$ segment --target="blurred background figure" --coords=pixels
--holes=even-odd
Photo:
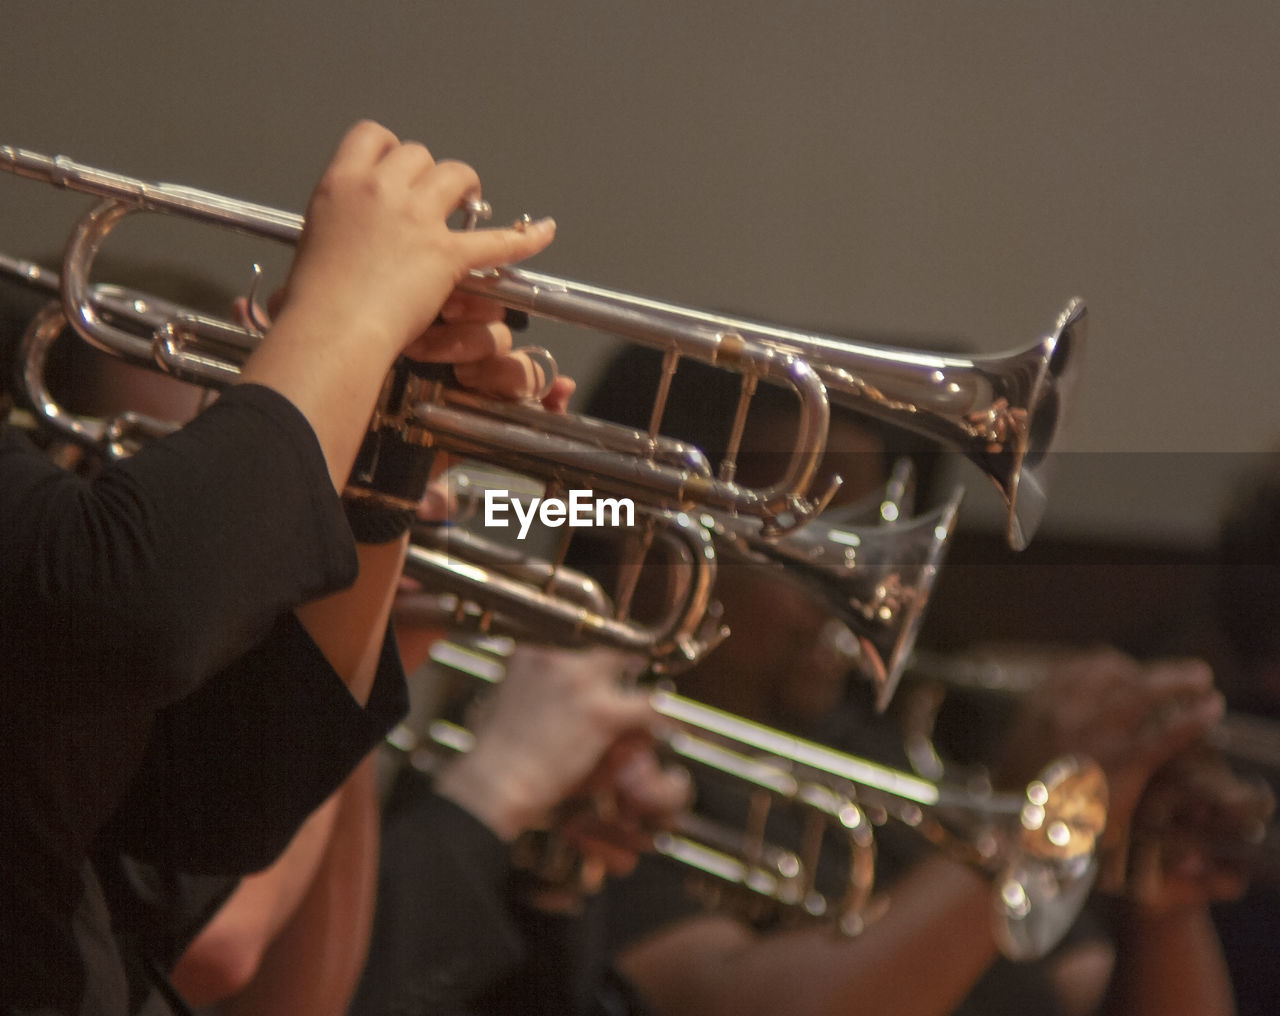
[[[523,647],[487,654],[481,641],[464,639],[412,670],[410,681],[419,695],[440,704],[450,677],[448,659],[472,659],[453,667],[501,667],[501,683],[485,693],[465,688],[466,753],[456,755],[427,739],[431,717],[410,715],[406,729],[422,731],[421,741],[395,753],[385,804],[378,896],[367,966],[351,1010],[352,1016],[398,1013],[614,1013],[634,1003],[628,985],[613,974],[601,945],[599,881],[604,874],[624,875],[650,840],[689,800],[684,772],[662,768],[651,744],[657,717],[633,679],[642,664],[619,653],[602,649],[578,651]],[[399,628],[410,636],[420,622],[412,611],[400,617]]]
[[[1280,453],[1258,458],[1232,492],[1222,517],[1217,547],[1215,595],[1221,652],[1219,668],[1229,707],[1241,716],[1261,723],[1241,727],[1241,760],[1246,768],[1268,781],[1273,790],[1280,793]],[[1241,1016],[1258,1016],[1275,1011],[1280,1002],[1280,977],[1276,976],[1275,957],[1280,946],[1280,846],[1273,832],[1263,847],[1265,854],[1257,860],[1261,878],[1240,901],[1215,907],[1215,919],[1228,956]]]
[[[658,859],[642,859],[634,877],[609,883],[609,917],[619,965],[658,1013],[856,1011],[878,1006],[897,1012],[1230,1012],[1231,989],[1207,913],[1210,899],[1239,893],[1243,884],[1235,869],[1171,865],[1144,887],[1145,896],[1118,905],[1101,898],[1054,953],[1040,964],[1016,965],[998,958],[985,882],[962,864],[928,852],[890,827],[879,830],[878,864],[890,905],[857,939],[838,943],[828,933],[753,929],[731,916],[702,914],[683,892],[683,878]],[[1019,786],[1057,754],[1089,754],[1102,764],[1113,787],[1107,845],[1110,863],[1121,868],[1113,892],[1125,882],[1126,842],[1155,774],[1198,743],[1224,708],[1207,666],[1190,661],[1139,664],[1117,652],[1071,655],[1055,662],[1010,729],[987,731],[988,765],[998,786]],[[853,660],[833,633],[830,607],[800,584],[770,570],[722,562],[718,592],[732,635],[726,643],[678,680],[681,691],[732,712],[905,767],[902,731],[891,718],[875,717],[866,685],[848,681]],[[920,448],[914,441],[840,411],[825,470],[846,475],[842,496],[855,499],[883,485],[893,455]],[[734,387],[708,370],[671,404],[697,406],[689,420],[665,418],[671,433],[716,451],[715,421],[730,418]],[[643,426],[643,410],[630,408],[655,377],[652,359],[628,352],[613,363],[591,400],[590,412]],[[757,402],[744,446],[754,452],[777,447],[789,424],[784,394],[774,404]],[[1216,815],[1248,826],[1268,804],[1227,780]],[[769,451],[741,456],[740,476],[747,480],[769,472]],[[920,455],[921,496],[928,497],[937,457]],[[698,783],[699,801],[715,797],[715,788]]]

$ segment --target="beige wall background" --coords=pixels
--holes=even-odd
[[[1277,185],[1280,7],[1260,0],[1221,3],[917,2],[456,2],[79,2],[7,3],[0,39],[0,140],[144,176],[178,181],[298,209],[345,126],[366,115],[478,167],[498,215],[555,214],[561,231],[538,269],[686,303],[841,331],[959,340],[984,353],[1025,345],[1048,329],[1067,297],[1086,297],[1092,320],[1090,348],[1047,526],[1049,532],[1196,543],[1208,539],[1226,479],[1279,437],[1280,189]],[[118,250],[186,264],[240,290],[255,258],[279,277],[288,254],[166,222],[129,228]],[[8,177],[0,179],[0,247],[27,256],[55,251],[86,199]],[[587,381],[608,346],[597,336],[538,332]],[[983,527],[994,514],[994,497],[971,471],[966,523]]]

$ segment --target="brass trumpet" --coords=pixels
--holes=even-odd
[[[460,286],[531,314],[603,330],[664,351],[667,379],[684,357],[724,366],[743,376],[733,435],[717,472],[662,463],[646,452],[621,456],[612,443],[602,448],[600,421],[571,427],[569,435],[528,427],[527,412],[461,398],[438,385],[415,386],[406,408],[387,423],[417,432],[448,450],[639,499],[661,509],[707,508],[764,519],[767,535],[814,517],[835,491],[811,489],[827,432],[829,392],[856,408],[928,435],[963,452],[991,477],[1009,506],[1009,542],[1019,549],[1027,544],[1043,514],[1045,471],[1070,391],[1085,332],[1085,307],[1073,299],[1048,336],[1020,353],[970,359],[898,351],[728,318],[513,268],[472,273]],[[63,268],[63,300],[69,321],[84,337],[115,353],[217,386],[231,381],[259,338],[229,322],[176,316],[144,336],[111,323],[89,280],[93,262],[108,233],[126,216],[143,211],[177,215],[284,243],[296,243],[304,223],[299,215],[190,188],[136,179],[56,157],[0,146],[0,169],[105,199],[77,224],[67,245]],[[764,488],[747,488],[733,481],[737,451],[752,395],[759,380],[792,388],[800,404],[800,422],[793,452],[781,477]],[[648,448],[659,434],[667,391],[664,383],[655,396],[649,429],[620,438],[625,448]]]
[[[746,794],[746,822],[739,828],[693,809],[672,830],[655,835],[653,850],[696,874],[701,887],[757,915],[764,909],[795,921],[821,921],[848,935],[863,928],[874,880],[874,825],[891,819],[908,825],[955,856],[988,872],[993,878],[992,915],[1003,950],[1013,959],[1030,959],[1047,952],[1071,924],[1095,877],[1094,849],[1106,819],[1107,784],[1098,766],[1082,759],[1058,759],[1020,793],[977,793],[958,786],[936,783],[763,726],[665,690],[653,692],[654,708],[669,724],[659,737],[677,761]],[[422,768],[432,769],[440,755],[470,750],[473,739],[460,710],[445,703],[452,696],[437,689],[418,720],[395,730],[388,741]],[[504,643],[490,639],[471,646],[439,641],[430,653],[433,667],[468,682],[470,690],[502,680]],[[799,834],[780,840],[769,816],[787,810],[799,815]]]

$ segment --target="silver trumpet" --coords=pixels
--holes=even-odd
[[[933,782],[763,726],[665,690],[653,692],[654,707],[666,722],[659,738],[674,759],[743,795],[745,820],[707,814],[699,801],[671,830],[655,834],[652,850],[689,870],[701,895],[752,915],[774,914],[792,922],[823,922],[846,934],[856,934],[875,911],[869,904],[874,881],[874,826],[890,820],[908,825],[957,858],[988,873],[993,878],[992,915],[1002,949],[1013,959],[1030,959],[1048,952],[1073,921],[1094,880],[1096,842],[1106,822],[1107,787],[1100,768],[1084,759],[1060,758],[1019,793],[998,793]],[[444,755],[470,750],[473,739],[462,711],[441,706],[450,695],[438,691],[416,731],[412,725],[396,729],[389,742],[428,770]],[[469,646],[440,641],[430,655],[435,667],[474,686],[497,683],[504,672],[499,641]],[[770,818],[791,814],[793,830],[784,834]]]
[[[813,366],[832,401],[927,436],[971,459],[994,483],[1008,507],[1007,541],[1016,550],[1027,547],[1046,511],[1050,454],[1062,433],[1064,415],[1073,390],[1087,330],[1085,303],[1076,298],[1067,303],[1049,334],[1025,350],[974,358],[902,351],[718,315],[559,279],[516,268],[506,268],[478,275],[462,287],[496,297],[503,305],[555,320],[587,324],[664,348],[657,339],[668,330],[749,344],[800,358]],[[668,347],[668,370],[673,369],[680,350]],[[736,353],[714,362],[731,364]]]
[[[601,330],[665,351],[666,377],[655,396],[649,429],[620,438],[626,454],[598,442],[602,433],[616,434],[595,421],[562,434],[529,429],[526,410],[464,399],[436,384],[417,386],[386,424],[423,431],[442,448],[500,463],[519,459],[518,469],[642,499],[660,509],[699,507],[762,518],[769,534],[817,515],[835,491],[811,489],[827,433],[829,395],[861,411],[924,433],[966,455],[991,477],[1009,506],[1009,543],[1025,547],[1044,513],[1047,459],[1058,435],[1086,330],[1084,304],[1072,300],[1049,335],[1022,352],[970,359],[889,349],[730,318],[513,268],[474,272],[460,287],[536,315]],[[193,321],[180,315],[146,336],[111,324],[89,282],[92,264],[107,234],[128,214],[145,211],[172,214],[293,245],[304,227],[302,216],[188,187],[144,181],[56,157],[0,146],[0,169],[105,199],[74,227],[63,262],[63,299],[69,321],[86,338],[113,352],[215,385],[231,381],[259,337],[228,322]],[[645,452],[659,434],[669,380],[683,357],[723,366],[742,375],[742,393],[728,450],[715,473],[701,463],[672,466]],[[781,476],[766,487],[748,488],[735,482],[736,456],[751,398],[759,380],[792,388],[800,405],[800,422],[792,455]],[[487,212],[487,206],[476,206],[471,221]]]

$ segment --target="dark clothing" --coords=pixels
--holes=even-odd
[[[1272,1016],[1280,1010],[1280,973],[1275,966],[1280,950],[1280,889],[1273,886],[1254,887],[1240,900],[1216,905],[1212,908],[1216,928],[1223,948],[1235,993],[1237,1016]]]
[[[112,978],[96,976],[87,996],[84,952],[106,957],[95,966],[112,967],[109,949],[82,948],[84,929],[100,927],[99,897],[85,859],[96,844],[190,870],[237,874],[260,868],[275,855],[305,814],[331,792],[386,726],[401,701],[398,668],[366,717],[289,612],[301,603],[351,583],[356,571],[354,545],[318,445],[306,420],[285,398],[263,387],[235,386],[193,422],[87,482],[52,465],[11,427],[0,438],[0,671],[5,707],[0,753],[0,949],[5,957],[0,1004],[44,1005],[68,1013]],[[266,733],[287,709],[302,710],[277,744]],[[108,990],[94,1011],[116,1012],[118,998]],[[317,728],[334,741],[312,740]]]
[[[129,1013],[170,1013],[155,987],[238,883],[237,877],[192,872],[247,871],[273,861],[303,820],[386,734],[405,711],[403,674],[393,638],[387,638],[367,707],[361,709],[339,680],[306,655],[319,653],[310,641],[298,640],[299,655],[276,673],[263,670],[239,686],[224,674],[159,716],[147,762],[144,766],[121,807],[100,836],[93,864],[107,897],[117,943],[128,973]],[[165,765],[167,759],[195,759],[199,765]]]
[[[184,429],[105,469],[89,484],[34,453],[21,434],[11,429],[0,439],[0,558],[6,563],[0,581],[4,660],[21,663],[0,676],[9,707],[97,721],[105,711],[147,713],[185,696],[266,636],[279,616],[307,600],[350,584],[356,573],[355,547],[317,442],[304,417],[280,395],[255,385],[234,387]],[[129,679],[102,680],[104,668]]]
[[[112,952],[86,956],[86,965],[91,971],[112,973],[117,965],[124,970],[127,1012],[133,1016],[173,1016],[184,1011],[185,1004],[171,1007],[164,993],[178,994],[169,983],[168,974],[183,952],[239,885],[237,876],[190,876],[162,870],[115,854],[96,858],[94,868],[100,880],[112,924],[110,941]],[[89,926],[89,921],[81,919],[77,928]]]
[[[1252,872],[1254,881],[1241,899],[1217,903],[1211,908],[1234,988],[1238,1016],[1271,1016],[1280,1011],[1280,974],[1276,967],[1276,959],[1280,954],[1280,861],[1274,853],[1274,832],[1262,847],[1269,852],[1256,862]],[[1280,725],[1280,706],[1275,701],[1246,695],[1229,696],[1229,708],[1233,712]],[[1236,759],[1233,764],[1247,775],[1267,781],[1275,795],[1280,796],[1280,772],[1275,767]]]
[[[598,910],[590,900],[582,916],[551,915],[521,904],[508,846],[466,810],[434,793],[427,776],[406,767],[398,776],[385,810],[378,898],[368,962],[349,1016],[487,1016],[545,1014],[559,1016],[642,1016],[644,1011],[628,984],[604,965],[597,920]]]
[[[394,638],[388,633],[367,705],[359,706],[293,615],[284,615],[269,639],[187,698],[159,714],[138,775],[98,839],[99,848],[189,874],[249,873],[268,866],[285,847],[302,821],[344,781],[354,768],[384,737],[405,712],[404,678]]]

